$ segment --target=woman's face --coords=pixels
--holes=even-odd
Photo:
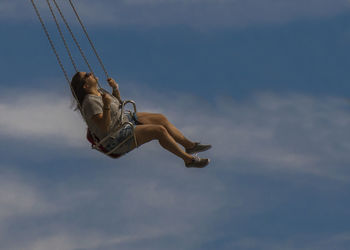
[[[83,87],[87,89],[93,88],[97,87],[98,83],[98,78],[93,75],[92,73],[88,72],[80,72],[79,74],[81,78],[81,79],[84,83]]]

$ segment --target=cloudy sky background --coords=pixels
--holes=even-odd
[[[60,71],[29,1],[0,0],[1,57],[0,132],[3,144],[0,150],[0,249],[58,250],[162,249],[347,249],[350,240],[349,211],[350,117],[349,86],[350,2],[345,0],[263,1],[155,0],[103,1],[80,0],[75,2],[111,74],[119,81],[122,95],[137,102],[139,110],[163,113],[191,139],[213,144],[213,150],[200,155],[210,157],[212,161],[208,168],[200,170],[186,169],[180,160],[164,150],[155,142],[147,144],[118,160],[112,160],[90,149],[84,137],[85,126],[78,113],[72,111],[69,89]],[[38,4],[51,31],[54,27],[48,18],[45,2],[40,0]],[[60,0],[69,20],[75,22],[64,0]],[[72,24],[84,48],[88,48],[77,26]],[[90,60],[97,66],[95,59],[89,54]],[[103,73],[97,68],[101,80]]]

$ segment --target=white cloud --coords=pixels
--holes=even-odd
[[[65,177],[63,183],[51,179],[49,188],[43,188],[47,180],[33,178],[21,171],[14,174],[2,173],[0,199],[2,210],[0,214],[0,249],[33,250],[57,249],[61,250],[84,249],[134,249],[127,246],[134,244],[140,245],[144,241],[153,241],[165,237],[179,237],[185,240],[187,246],[193,245],[198,240],[193,237],[189,240],[182,235],[196,229],[199,233],[201,228],[195,229],[202,219],[217,210],[223,205],[221,184],[211,178],[205,177],[188,176],[183,179],[179,175],[178,168],[174,167],[172,181],[178,178],[183,180],[183,185],[171,184],[163,179],[155,180],[148,180],[130,173],[134,171],[130,167],[127,173],[116,169],[109,173],[102,171],[97,175],[93,175],[93,183],[90,178],[80,177],[71,182]],[[164,249],[166,243],[159,242],[154,249]],[[32,226],[30,231],[20,228],[27,223]],[[206,187],[202,184],[210,182],[217,187]],[[192,188],[191,192],[185,195],[186,188]],[[143,176],[147,176],[147,172],[141,171]],[[0,164],[0,170],[6,167]],[[162,175],[167,172],[157,171]],[[198,186],[204,186],[199,191]],[[191,182],[196,179],[196,183]]]
[[[84,19],[92,25],[94,24],[114,26],[159,27],[173,25],[183,25],[202,29],[206,29],[232,27],[241,27],[249,25],[255,25],[263,23],[282,23],[303,18],[316,18],[332,16],[349,10],[350,5],[348,0],[281,0],[277,1],[271,0],[185,0],[135,0],[113,1],[109,0],[101,1],[84,0],[86,1],[75,1]],[[34,16],[34,12],[30,10],[29,1],[25,4],[18,0],[3,0],[0,4],[0,13],[3,19],[26,19]],[[38,5],[45,12],[45,1],[37,1]],[[68,7],[65,2],[58,1],[69,14]],[[21,12],[21,16],[16,14]]]
[[[63,231],[58,230],[59,232],[45,237],[39,238],[29,245],[24,246],[20,248],[17,248],[17,250],[45,250],[50,249],[57,250],[88,249],[98,249],[102,247],[114,246],[120,244],[126,243],[134,241],[152,239],[155,235],[155,233],[149,232],[144,235],[133,235],[113,237],[107,237],[98,233],[84,233],[77,231],[71,231],[68,233]],[[156,234],[157,236],[162,235],[162,232],[157,232]]]
[[[253,171],[286,171],[294,173],[307,173],[313,175],[345,180],[349,180],[350,174],[344,162],[349,163],[350,136],[347,132],[350,122],[349,104],[346,100],[335,98],[313,97],[295,94],[280,95],[269,93],[261,93],[239,102],[229,98],[220,99],[213,105],[191,97],[171,96],[160,97],[150,92],[152,103],[145,101],[143,97],[138,97],[142,107],[147,106],[169,115],[171,120],[181,127],[183,131],[194,139],[212,143],[214,147],[211,154],[214,159],[229,165],[239,164],[244,166],[249,165],[255,166]],[[161,109],[157,103],[162,103]],[[172,100],[170,104],[168,100]]]
[[[69,97],[60,96],[53,93],[39,93],[25,93],[11,100],[3,98],[0,102],[0,112],[3,118],[0,121],[0,134],[18,139],[20,138],[25,139],[31,139],[35,138],[39,139],[56,140],[56,138],[60,138],[66,144],[81,145],[81,139],[84,133],[84,123],[77,112],[75,112],[70,108],[71,100]]]
[[[244,165],[251,164],[255,166],[254,170],[288,171],[345,180],[349,179],[350,175],[343,162],[350,162],[348,152],[350,148],[350,140],[347,130],[350,125],[350,116],[346,100],[334,98],[318,98],[292,94],[280,96],[273,94],[258,94],[243,102],[237,102],[231,99],[219,99],[214,106],[190,96],[179,95],[163,96],[153,91],[144,89],[139,92],[130,90],[127,96],[133,96],[137,102],[139,111],[148,111],[165,113],[182,130],[194,140],[201,140],[212,143],[214,147],[211,153],[212,160],[226,163],[239,162]],[[0,112],[5,119],[0,120],[0,134],[8,137],[42,140],[49,144],[55,139],[55,143],[71,147],[86,147],[85,134],[85,125],[79,114],[69,108],[70,102],[69,96],[64,97],[49,93],[24,93],[16,98],[0,104]]]
[[[275,243],[277,242],[272,239],[243,238],[233,243],[225,249],[262,249],[277,250],[281,249],[288,250],[298,250],[296,249],[305,250],[328,250],[334,248],[335,245],[337,249],[346,249],[350,241],[350,232],[343,232],[338,234],[331,234],[324,237],[316,240],[309,236],[301,235],[294,237],[290,238],[286,241]]]
[[[26,166],[17,166],[18,174],[3,174],[0,180],[0,206],[4,208],[0,213],[2,238],[0,248],[9,249],[63,249],[139,249],[146,246],[150,249],[196,249],[209,239],[217,239],[229,232],[239,230],[232,225],[227,232],[221,232],[224,221],[235,222],[252,217],[299,202],[300,190],[314,190],[316,197],[320,189],[345,185],[350,177],[348,169],[349,162],[350,136],[347,132],[350,124],[349,103],[341,98],[315,97],[293,94],[281,94],[261,93],[241,101],[226,97],[210,103],[192,96],[179,93],[163,94],[139,86],[125,85],[122,89],[124,96],[132,96],[137,101],[139,111],[163,112],[190,138],[214,144],[213,150],[202,154],[212,157],[212,162],[208,168],[199,171],[184,168],[181,161],[162,149],[156,142],[145,145],[116,161],[97,154],[83,155],[90,149],[81,149],[85,126],[80,118],[69,107],[71,98],[51,93],[22,93],[14,98],[2,99],[0,104],[2,117],[7,117],[6,121],[0,120],[1,133],[5,142],[12,139],[41,140],[43,150],[50,145],[52,136],[57,137],[60,144],[68,147],[67,152],[77,148],[74,167],[61,165],[62,172],[50,181],[50,188],[44,188],[47,181],[45,176],[53,170],[48,169],[33,179],[25,170]],[[288,243],[274,239],[263,240],[246,235],[238,240],[232,238],[226,249],[260,246],[264,249],[278,249],[286,244],[291,249],[317,249],[318,244],[313,239],[300,242],[298,236],[288,235]],[[282,191],[264,186],[258,187],[256,182],[247,184],[243,176],[251,175],[270,180],[274,176],[289,187]],[[348,233],[335,236],[329,235],[329,245],[334,244],[338,246],[347,242]],[[39,226],[23,233],[19,227],[29,221]],[[84,171],[74,175],[77,165],[84,166]],[[26,122],[26,115],[32,117],[25,127],[17,124]],[[30,115],[43,108],[45,115]],[[10,233],[14,231],[21,239],[19,243]],[[40,157],[41,151],[32,155],[35,160]],[[58,162],[57,155],[46,156]],[[330,196],[327,190],[321,196]],[[9,168],[0,165],[0,169]],[[299,188],[295,194],[295,185]],[[306,181],[301,183],[300,177]],[[19,145],[19,150],[25,149]]]
[[[47,201],[38,193],[36,189],[29,184],[22,182],[24,181],[12,174],[12,175],[2,173],[0,180],[0,205],[2,209],[0,211],[0,221],[2,225],[5,219],[7,220],[13,218],[21,216],[36,215],[41,215],[50,213],[55,210],[55,207]]]

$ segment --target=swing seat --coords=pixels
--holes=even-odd
[[[100,143],[99,145],[99,141],[96,142],[90,130],[88,129],[87,128],[87,132],[86,136],[87,140],[91,143],[91,147],[109,156],[114,159],[120,158],[123,155],[117,154],[108,154],[109,151],[104,148]],[[95,138],[97,139],[96,136]]]
[[[86,136],[87,140],[91,143],[91,147],[99,151],[104,154],[109,156],[114,159],[116,159],[124,155],[122,154],[113,153],[113,152],[122,145],[128,141],[126,140],[130,139],[130,137],[126,139],[118,145],[115,148],[111,150],[107,150],[102,144],[104,142],[113,135],[113,132],[101,140],[94,135],[88,128]],[[126,104],[132,104],[134,112],[136,113],[137,111],[136,105],[134,101],[130,100],[129,100],[122,102],[122,103],[120,108],[123,115],[125,108]],[[115,132],[121,129],[127,125],[130,125],[133,129],[133,135],[134,133],[134,128],[132,123],[130,122],[124,122],[119,128],[114,131]]]

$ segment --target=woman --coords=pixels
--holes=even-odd
[[[71,83],[72,89],[75,93],[90,131],[100,139],[108,135],[113,129],[119,125],[118,122],[131,122],[134,126],[134,136],[132,136],[132,129],[128,126],[120,130],[115,138],[111,138],[104,146],[108,149],[112,148],[131,135],[131,138],[123,146],[117,149],[117,154],[124,154],[141,145],[157,139],[162,147],[179,157],[183,159],[186,167],[191,167],[202,168],[208,165],[210,159],[204,159],[190,155],[192,154],[208,150],[211,146],[193,142],[189,140],[172,124],[167,119],[164,115],[151,113],[139,112],[131,115],[128,113],[122,114],[119,108],[121,101],[118,84],[113,79],[109,78],[108,81],[113,90],[113,96],[106,92],[100,92],[98,88],[98,79],[91,73],[79,72],[74,75]],[[180,148],[178,144],[182,145],[185,149],[185,151]]]

